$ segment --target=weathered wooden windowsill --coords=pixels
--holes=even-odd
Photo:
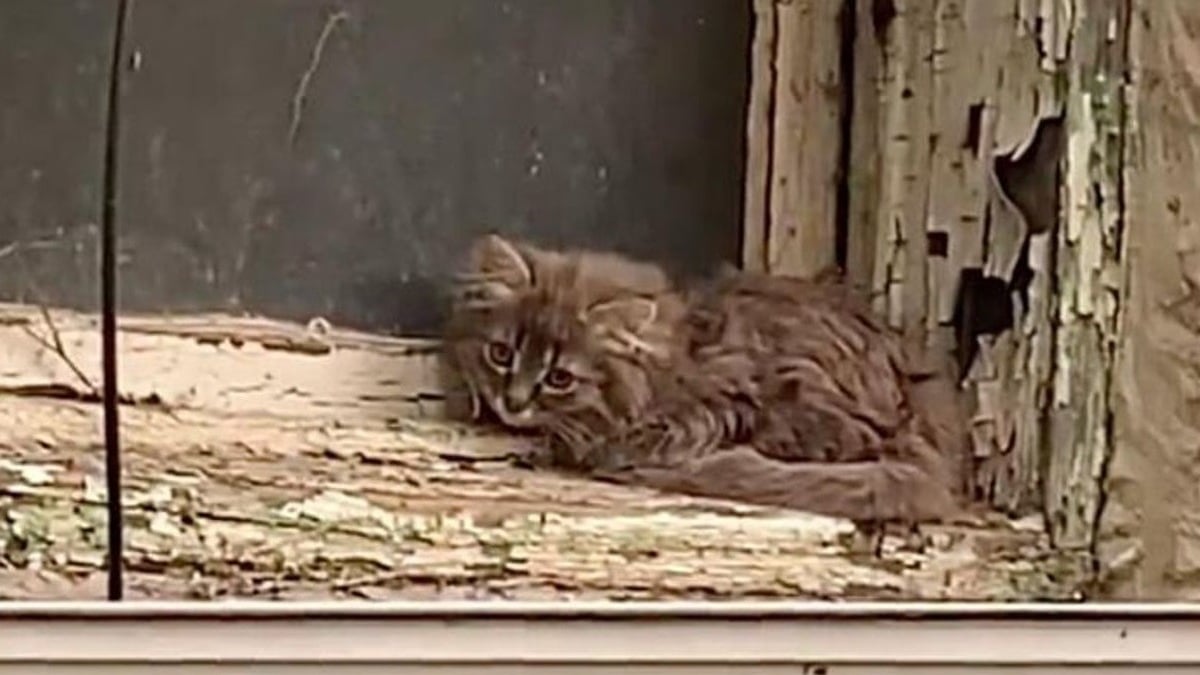
[[[499,459],[517,440],[481,434],[440,420],[433,344],[263,320],[210,315],[166,318],[124,317],[120,324],[121,393],[132,402],[122,408],[127,514],[128,595],[134,598],[280,597],[285,598],[607,598],[1064,599],[1076,597],[1083,567],[1081,556],[1050,552],[1036,525],[993,518],[987,526],[926,528],[924,551],[907,550],[901,537],[888,537],[882,559],[866,554],[850,523],[804,514],[698,500],[520,470]],[[0,585],[0,596],[11,598],[93,598],[103,596],[104,489],[99,405],[88,400],[100,381],[98,321],[92,316],[54,309],[51,324],[37,307],[0,305]]]

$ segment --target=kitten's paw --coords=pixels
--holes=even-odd
[[[554,465],[554,459],[552,451],[543,445],[537,444],[513,450],[509,455],[510,462],[514,467],[530,470],[548,469]]]
[[[953,496],[948,486],[944,485],[918,468],[908,464],[885,460],[880,463],[880,479],[874,487],[874,500],[878,521],[906,523],[912,525],[925,522],[941,522],[953,518],[963,510]]]

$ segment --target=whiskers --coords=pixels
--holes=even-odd
[[[550,422],[547,429],[550,439],[550,445],[555,463],[565,468],[573,468],[581,470],[587,470],[585,453],[580,450],[593,446],[598,436],[596,431],[579,418],[561,416],[554,419]]]

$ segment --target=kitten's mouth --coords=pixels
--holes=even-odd
[[[536,425],[537,421],[537,417],[532,407],[527,407],[519,411],[514,412],[509,410],[501,398],[496,398],[491,401],[491,407],[503,424],[513,427],[520,428],[528,428]]]

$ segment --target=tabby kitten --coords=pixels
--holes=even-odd
[[[705,287],[679,293],[657,266],[608,253],[551,251],[489,235],[473,245],[467,272],[459,279],[447,332],[447,362],[466,384],[476,417],[492,414],[507,428],[545,434],[551,465],[603,478],[692,494],[782,506],[862,521],[922,521],[954,515],[962,489],[962,429],[958,427],[952,385],[935,377],[920,381],[907,367],[898,337],[840,285],[730,271]]]

